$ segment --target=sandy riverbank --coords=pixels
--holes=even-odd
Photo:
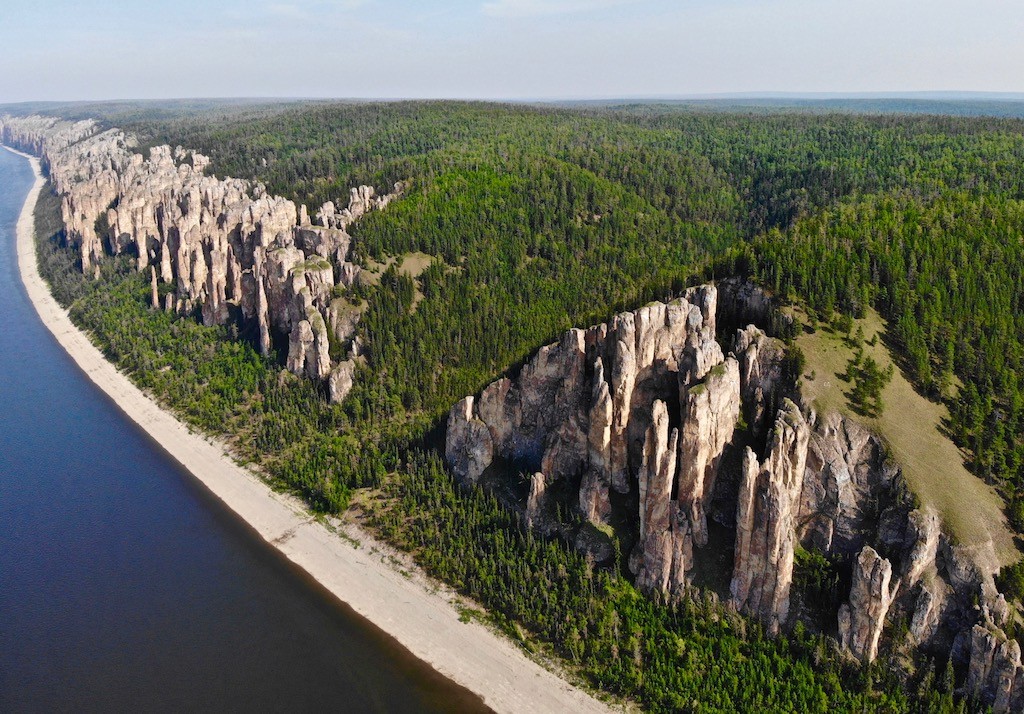
[[[274,492],[256,476],[230,459],[223,445],[195,433],[155,403],[118,371],[70,320],[66,311],[57,304],[38,271],[34,234],[34,206],[44,183],[37,158],[21,154],[31,161],[36,179],[23,207],[17,226],[17,257],[22,280],[39,317],[85,374],[175,459],[267,541],[355,611],[395,638],[404,647],[448,678],[480,695],[487,705],[500,712],[587,712],[608,711],[607,707],[529,659],[516,646],[475,622],[459,622],[460,612],[452,603],[456,594],[416,572],[409,573],[408,564],[397,565],[390,560],[391,549],[351,525],[339,526],[360,544],[339,536],[310,516],[295,499]]]

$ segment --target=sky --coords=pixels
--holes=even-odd
[[[173,0],[4,0],[0,15],[0,102],[191,97],[293,97],[558,99],[660,97],[757,92],[761,93],[970,91],[1024,92],[1024,2],[1013,0]]]

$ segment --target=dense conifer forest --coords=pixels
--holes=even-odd
[[[961,711],[969,704],[952,696],[956,675],[944,660],[891,668],[888,657],[863,670],[843,663],[826,638],[797,629],[789,638],[770,640],[759,627],[704,599],[668,606],[641,598],[621,573],[594,567],[567,545],[531,535],[489,495],[458,490],[438,456],[438,434],[446,411],[571,326],[586,326],[708,278],[745,274],[826,320],[875,308],[889,321],[888,339],[904,370],[924,394],[950,405],[949,431],[969,455],[973,471],[1000,487],[1017,528],[1024,528],[1024,394],[1021,302],[1024,298],[1024,121],[998,118],[769,112],[723,113],[672,107],[565,108],[422,101],[418,103],[239,105],[205,112],[107,109],[105,120],[135,134],[143,146],[167,142],[196,149],[212,158],[211,172],[260,180],[271,190],[315,209],[363,182],[384,190],[399,180],[411,182],[404,198],[359,222],[352,231],[359,258],[368,264],[420,250],[433,260],[417,279],[388,267],[377,282],[351,288],[348,298],[368,305],[359,329],[368,351],[344,404],[331,407],[317,386],[283,374],[230,328],[211,328],[147,308],[148,283],[120,259],[103,264],[107,280],[89,282],[73,270],[75,255],[61,247],[52,203],[40,202],[39,221],[50,221],[41,264],[59,299],[137,381],[201,428],[230,435],[240,456],[323,512],[343,511],[355,500],[387,538],[409,549],[427,569],[485,605],[523,646],[555,649],[589,683],[659,711]],[[869,410],[881,375],[860,364]],[[802,571],[797,587],[821,590],[820,580]]]

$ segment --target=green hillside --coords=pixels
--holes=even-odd
[[[400,180],[411,182],[404,197],[352,229],[359,260],[380,270],[347,296],[365,309],[360,328],[367,350],[352,392],[341,406],[330,406],[314,385],[285,377],[227,329],[210,329],[146,309],[145,281],[114,260],[104,267],[108,279],[95,284],[70,275],[73,256],[50,248],[45,266],[76,319],[99,335],[108,354],[198,425],[231,436],[241,456],[324,512],[344,511],[355,499],[385,536],[415,553],[423,565],[491,609],[499,624],[527,647],[556,652],[588,683],[656,711],[955,711],[951,687],[927,673],[946,664],[924,659],[904,678],[883,662],[866,671],[844,664],[817,635],[768,640],[760,628],[705,600],[669,607],[642,600],[618,571],[595,568],[564,543],[535,538],[489,496],[456,490],[438,454],[438,431],[446,411],[571,326],[586,326],[714,276],[748,275],[828,321],[840,314],[867,320],[867,332],[887,321],[880,361],[892,354],[901,368],[883,393],[884,407],[875,419],[921,497],[935,503],[967,541],[991,532],[1003,558],[1012,559],[1011,536],[1002,524],[1000,505],[1024,503],[1021,384],[1024,244],[1024,121],[993,118],[688,111],[684,108],[558,108],[446,102],[247,105],[196,113],[170,108],[98,110],[108,122],[134,132],[143,145],[167,142],[208,153],[214,173],[254,179],[310,208],[341,199],[356,184],[371,183],[381,192]],[[798,338],[816,378],[804,381],[819,404],[845,409],[845,396],[826,385],[848,359],[823,330]]]

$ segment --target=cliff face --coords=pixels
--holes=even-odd
[[[643,456],[638,476],[640,507],[640,546],[642,556],[636,568],[636,583],[641,590],[675,593],[682,586],[689,554],[686,541],[687,525],[672,500],[672,489],[676,467],[679,431],[669,428],[669,415],[665,403],[659,400],[654,403],[651,422],[644,441]]]
[[[330,357],[331,339],[345,347],[354,333],[359,312],[350,311],[340,320],[334,296],[334,286],[352,286],[360,268],[349,261],[351,240],[345,229],[367,212],[381,209],[403,191],[399,183],[391,194],[377,197],[372,187],[362,186],[351,190],[348,207],[338,212],[330,201],[317,211],[318,226],[311,223],[306,210],[283,198],[267,195],[263,186],[236,179],[220,179],[204,174],[209,159],[197,153],[161,145],[150,150],[148,159],[133,151],[131,139],[117,129],[100,132],[92,122],[69,123],[41,117],[0,118],[0,140],[41,156],[61,203],[68,242],[80,248],[83,272],[98,276],[98,265],[107,253],[134,255],[139,269],[150,273],[155,282],[171,286],[159,308],[186,314],[198,309],[206,325],[238,322],[243,329],[252,328],[263,354],[269,354],[274,344],[287,345],[287,367],[292,372],[323,381],[336,369]],[[342,400],[351,386],[352,368],[344,368],[331,383],[331,399]],[[154,290],[154,307],[158,301],[159,285]]]
[[[734,573],[730,589],[732,602],[738,609],[763,621],[771,634],[777,633],[788,619],[796,539],[796,515],[806,462],[809,429],[798,407],[788,399],[776,419],[767,459],[760,465],[753,451],[748,448],[744,453],[742,478],[739,495]]]
[[[1007,638],[1003,631],[990,625],[977,624],[973,627],[970,634],[970,658],[968,674],[968,690],[981,696],[983,700],[991,702],[993,711],[997,714],[1024,711],[1024,668],[1021,663],[1021,651],[1018,642]]]
[[[1024,691],[1018,652],[1002,633],[1008,607],[993,585],[994,567],[985,555],[959,546],[943,534],[938,516],[915,505],[881,441],[857,423],[837,414],[819,415],[801,404],[799,392],[783,382],[784,345],[747,320],[775,321],[767,295],[748,284],[730,281],[694,288],[673,302],[653,304],[585,330],[572,330],[539,351],[517,374],[503,378],[456,405],[449,414],[446,458],[458,480],[476,484],[486,471],[499,480],[516,473],[532,473],[524,520],[548,534],[560,529],[538,516],[542,501],[567,493],[582,518],[603,527],[613,523],[621,543],[631,548],[627,562],[638,589],[657,597],[678,598],[697,581],[709,582],[701,553],[730,549],[732,564],[726,596],[733,607],[763,622],[770,632],[779,632],[803,616],[803,608],[792,608],[796,548],[820,553],[841,570],[849,568],[850,589],[831,612],[832,626],[824,628],[852,658],[870,663],[884,647],[949,652],[971,667],[970,690],[1011,712]],[[728,355],[716,339],[717,325],[741,326],[732,333]],[[735,544],[712,538],[712,527],[735,533]]]
[[[841,645],[862,661],[872,662],[877,654],[879,641],[889,609],[898,589],[898,583],[891,588],[892,565],[869,546],[865,546],[855,563],[849,603],[842,606],[839,612],[839,632]]]

